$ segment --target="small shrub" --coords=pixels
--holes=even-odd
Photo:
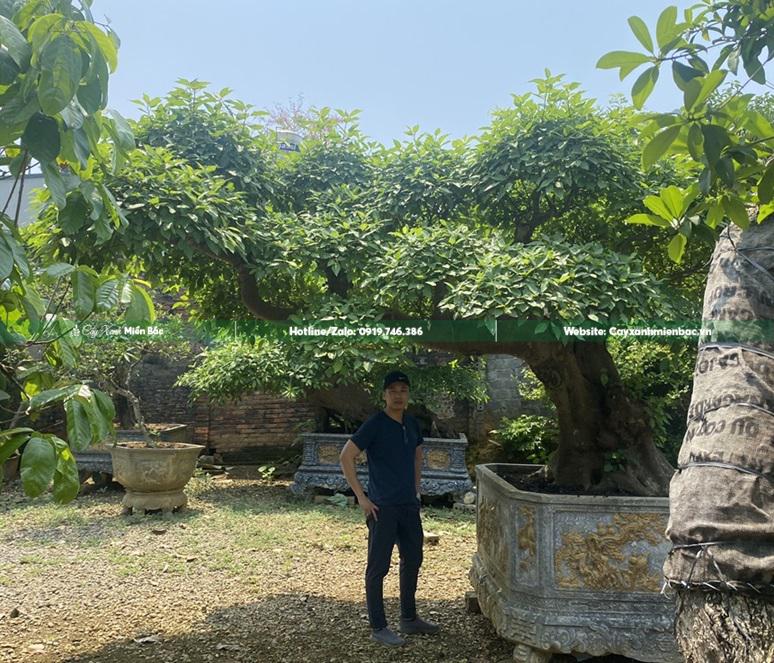
[[[269,483],[273,480],[276,467],[272,466],[263,465],[258,468],[258,472],[260,473],[262,481]]]
[[[545,464],[550,453],[556,448],[559,434],[557,422],[553,418],[539,415],[524,415],[515,419],[502,418],[499,429],[490,431],[491,442],[501,448],[501,460],[506,462]]]

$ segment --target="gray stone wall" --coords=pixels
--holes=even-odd
[[[524,362],[517,358],[510,355],[493,354],[487,356],[486,371],[487,388],[490,399],[487,403],[470,408],[468,423],[468,437],[473,442],[480,442],[486,439],[488,431],[497,428],[503,416],[514,418],[521,412],[523,406],[518,389],[518,385],[525,367]]]

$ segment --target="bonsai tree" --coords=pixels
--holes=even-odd
[[[492,125],[473,141],[448,141],[441,135],[411,131],[407,139],[389,148],[370,142],[357,128],[355,115],[330,121],[329,112],[320,110],[299,152],[282,153],[250,107],[195,82],[185,82],[165,99],[145,98],[147,111],[135,127],[140,146],[122,175],[108,179],[130,222],[94,247],[69,241],[66,230],[44,231],[48,255],[127,265],[141,255],[145,273],[156,281],[184,283],[198,316],[301,324],[305,321],[335,320],[353,327],[412,320],[467,321],[479,331],[466,337],[409,334],[395,340],[404,352],[414,346],[468,354],[509,353],[524,359],[544,385],[557,410],[560,443],[548,469],[554,481],[581,489],[622,489],[635,494],[665,495],[673,470],[655,444],[647,407],[627,390],[605,343],[564,336],[561,324],[589,320],[600,324],[672,318],[698,308],[696,273],[710,246],[692,245],[681,266],[670,266],[649,228],[611,223],[637,210],[636,201],[651,190],[642,182],[683,183],[683,174],[668,162],[641,169],[632,110],[620,107],[603,112],[575,86],[549,74],[534,94],[514,98],[514,107],[495,112]],[[234,349],[244,361],[280,369],[263,377],[266,388],[303,393],[311,400],[355,415],[369,405],[366,366],[377,346],[309,339],[317,348],[318,369],[310,379],[301,341],[285,336]],[[240,383],[239,359],[234,355],[235,385]],[[210,384],[227,382],[227,373],[211,377]],[[495,323],[511,333],[494,337]],[[609,472],[611,454],[622,460]],[[641,248],[644,258],[632,256],[631,247]],[[362,349],[342,354],[343,346]]]
[[[773,385],[774,259],[774,136],[770,98],[762,101],[744,91],[750,82],[767,84],[767,68],[773,57],[774,12],[769,1],[757,0],[705,0],[679,17],[676,7],[667,7],[658,18],[654,40],[644,21],[632,16],[628,22],[646,52],[614,52],[603,56],[598,66],[619,69],[622,78],[644,65],[632,89],[632,98],[641,106],[653,88],[663,64],[669,63],[674,82],[683,92],[683,106],[672,113],[651,114],[642,160],[646,164],[666,154],[690,163],[694,176],[690,187],[663,190],[659,199],[645,198],[646,213],[635,214],[628,221],[653,225],[670,232],[669,255],[680,263],[686,245],[698,236],[718,237],[707,280],[703,311],[704,325],[715,329],[714,336],[699,344],[691,403],[678,466],[670,488],[670,517],[667,534],[673,545],[663,570],[667,580],[678,592],[676,628],[678,643],[687,661],[762,661],[774,658],[774,583],[774,538],[770,519],[774,505],[770,482],[774,466],[774,389]],[[720,85],[737,73],[743,81],[719,93]]]
[[[117,174],[127,151],[134,146],[130,130],[120,114],[104,115],[109,73],[116,68],[117,38],[94,23],[88,3],[57,2],[55,12],[48,3],[3,2],[0,6],[0,30],[3,47],[0,51],[0,84],[3,90],[0,114],[0,149],[4,173],[14,181],[0,214],[0,309],[0,397],[5,415],[0,433],[0,463],[21,452],[21,479],[26,494],[36,497],[53,484],[54,499],[64,502],[73,499],[79,490],[78,472],[72,452],[104,437],[109,432],[114,412],[108,395],[85,384],[61,379],[58,370],[76,365],[80,343],[77,326],[98,312],[110,311],[119,318],[127,314],[136,321],[153,319],[153,309],[141,284],[113,269],[94,270],[87,265],[35,260],[29,256],[19,230],[21,203],[25,190],[25,176],[33,169],[40,169],[46,182],[45,200],[60,213],[62,221],[78,213],[68,203],[68,195],[79,190],[101,214],[92,216],[98,233],[123,221],[109,189],[93,176],[97,170]],[[36,420],[44,409],[64,404],[69,440],[36,428]]]
[[[122,426],[139,428],[147,445],[151,447],[157,447],[158,433],[152,433],[147,426],[142,412],[140,400],[131,388],[131,383],[136,374],[137,367],[147,356],[151,355],[172,360],[181,359],[191,354],[190,343],[171,325],[153,329],[161,331],[155,336],[146,336],[147,328],[114,329],[117,333],[103,334],[82,345],[77,366],[71,367],[68,372],[71,379],[87,382],[110,396],[114,404],[120,398],[127,402],[129,410],[122,419]],[[91,328],[99,334],[100,324],[96,319]],[[106,332],[112,327],[103,322],[101,328]]]

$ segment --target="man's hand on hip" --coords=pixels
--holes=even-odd
[[[364,496],[363,500],[358,502],[360,507],[363,511],[367,519],[371,515],[373,515],[375,521],[379,519],[377,514],[379,507],[372,502],[371,502],[369,498]]]

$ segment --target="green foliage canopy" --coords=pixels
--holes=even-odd
[[[629,217],[629,223],[652,225],[668,229],[673,233],[668,248],[669,257],[676,262],[682,261],[689,238],[711,238],[723,220],[746,229],[751,221],[747,209],[750,204],[758,207],[756,222],[761,222],[774,211],[774,127],[768,117],[754,103],[755,95],[742,92],[749,81],[766,84],[766,65],[774,56],[774,7],[766,0],[703,0],[680,15],[675,6],[666,7],[660,15],[655,30],[655,40],[642,19],[632,16],[628,22],[646,52],[615,51],[602,56],[597,67],[618,69],[622,80],[635,70],[645,66],[634,83],[631,94],[636,106],[642,107],[653,89],[663,67],[670,67],[674,83],[683,93],[683,106],[675,112],[650,114],[646,134],[649,138],[641,154],[644,168],[666,156],[679,156],[690,162],[695,182],[689,187],[673,187],[643,201],[649,211]],[[718,94],[723,83],[739,73],[745,80],[729,94]]]

